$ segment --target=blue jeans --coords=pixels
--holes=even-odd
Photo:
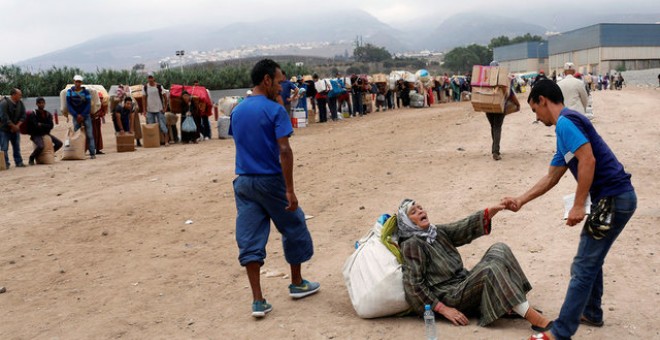
[[[204,137],[208,137],[210,140],[211,136],[211,129],[209,117],[202,113],[201,118],[201,132],[203,136]]]
[[[252,262],[263,264],[266,257],[266,245],[269,237],[271,219],[282,236],[282,243],[286,261],[290,264],[300,264],[309,260],[313,254],[313,246],[312,239],[306,224],[304,213],[300,207],[291,212],[284,209],[288,203],[286,196],[286,186],[282,174],[256,176],[240,175],[233,182],[237,210],[236,227],[236,239],[239,249],[239,261],[242,267]]]
[[[160,128],[161,132],[165,134],[168,134],[168,130],[166,125],[164,113],[162,112],[147,112],[147,123],[149,124],[158,123]]]
[[[352,93],[353,99],[353,115],[363,115],[363,111],[362,94],[358,92],[354,92]]]
[[[19,165],[23,164],[23,160],[21,156],[20,149],[20,133],[16,133],[0,130],[0,150],[4,152],[4,159],[7,169],[10,165],[8,151],[9,143],[11,143],[12,147],[14,162],[15,160],[15,165]]]
[[[335,122],[338,118],[337,98],[338,97],[330,97],[329,95],[328,100],[328,105],[331,115],[331,119]]]
[[[577,331],[582,315],[593,321],[600,322],[603,318],[603,312],[601,306],[601,299],[603,292],[603,274],[602,267],[606,256],[610,248],[633,214],[637,205],[637,199],[634,190],[613,197],[614,211],[612,219],[611,229],[603,239],[596,240],[587,233],[584,227],[581,233],[579,247],[571,268],[571,278],[565,299],[558,318],[555,320],[551,331],[556,339],[569,339]],[[592,204],[592,210],[596,207]]]
[[[90,156],[96,154],[96,150],[95,145],[93,133],[92,121],[90,116],[84,117],[85,132],[89,147],[89,152]],[[77,120],[76,118],[73,119],[74,127],[74,131],[76,131],[80,129],[80,125]]]

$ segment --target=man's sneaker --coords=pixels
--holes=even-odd
[[[265,299],[261,301],[257,301],[253,302],[252,307],[252,316],[258,318],[264,317],[266,314],[272,310],[272,306],[273,305],[269,304]]]
[[[319,291],[321,285],[317,282],[310,282],[304,279],[300,285],[296,285],[290,284],[289,287],[290,294],[289,295],[295,299],[303,298],[307,296],[311,295]]]
[[[28,164],[31,166],[35,165],[35,159],[32,155],[31,157],[30,155]]]

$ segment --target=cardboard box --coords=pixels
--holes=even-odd
[[[293,128],[302,128],[307,126],[307,119],[303,118],[292,118],[291,120]]]
[[[379,74],[374,74],[373,77],[373,82],[376,83],[386,83],[388,82],[388,78],[387,75],[381,73]]]
[[[506,94],[507,89],[502,87],[473,87],[471,102],[475,111],[498,113],[504,113],[505,110]]]
[[[472,73],[471,84],[473,86],[510,86],[510,81],[508,75],[508,70],[502,67],[490,66],[474,65]]]
[[[134,134],[130,133],[127,133],[123,135],[117,134],[116,137],[116,144],[117,152],[130,152],[135,151],[135,141]]]

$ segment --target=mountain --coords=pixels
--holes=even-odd
[[[412,48],[405,41],[405,34],[380,21],[366,12],[357,10],[327,13],[306,16],[305,20],[293,21],[284,21],[276,26],[272,20],[267,20],[250,23],[236,23],[221,27],[200,26],[196,27],[177,27],[134,33],[113,34],[89,40],[83,43],[20,62],[19,65],[29,65],[35,68],[48,68],[52,66],[69,66],[74,65],[85,70],[94,70],[98,68],[129,68],[138,63],[150,64],[156,66],[159,59],[174,55],[176,50],[197,51],[228,50],[265,45],[297,43],[327,42],[337,46],[333,48],[321,48],[306,50],[308,54],[313,56],[332,57],[338,52],[342,54],[346,50],[352,51],[354,41],[359,35],[366,42],[385,47],[392,51],[403,51]]]
[[[465,46],[473,44],[487,45],[493,37],[504,36],[512,37],[519,36],[527,33],[543,36],[547,29],[539,25],[527,23],[519,19],[512,18],[483,13],[461,13],[453,16],[447,19],[434,29],[425,35],[423,40],[417,42],[416,45],[420,48],[441,51],[446,51],[458,46]]]
[[[340,12],[328,12],[306,15],[302,20],[282,20],[275,25],[273,19],[248,23],[237,23],[224,26],[217,25],[181,26],[141,32],[106,35],[83,43],[20,62],[20,66],[30,66],[34,69],[44,69],[53,66],[75,66],[91,72],[99,68],[115,68],[125,69],[139,63],[145,64],[148,69],[159,68],[159,60],[167,57],[173,58],[176,50],[185,50],[188,57],[192,51],[226,51],[235,49],[254,50],[240,57],[285,54],[330,57],[352,51],[356,37],[360,37],[365,42],[384,47],[393,52],[420,50],[447,51],[458,46],[465,46],[473,43],[487,45],[492,38],[503,35],[513,37],[528,33],[542,36],[549,31],[561,32],[591,25],[600,22],[660,22],[660,14],[596,14],[588,16],[579,12],[544,11],[542,15],[529,18],[512,13],[507,17],[481,12],[459,13],[441,21],[440,16],[430,12],[417,21],[400,22],[397,30],[366,12],[354,9],[344,9]],[[289,44],[311,44],[303,47]]]

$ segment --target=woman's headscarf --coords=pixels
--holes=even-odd
[[[408,238],[416,235],[421,237],[426,238],[427,243],[431,244],[436,240],[437,232],[435,225],[431,224],[426,230],[421,228],[411,221],[408,215],[409,212],[415,203],[415,201],[410,199],[404,199],[400,205],[397,214],[398,234],[399,238]]]

